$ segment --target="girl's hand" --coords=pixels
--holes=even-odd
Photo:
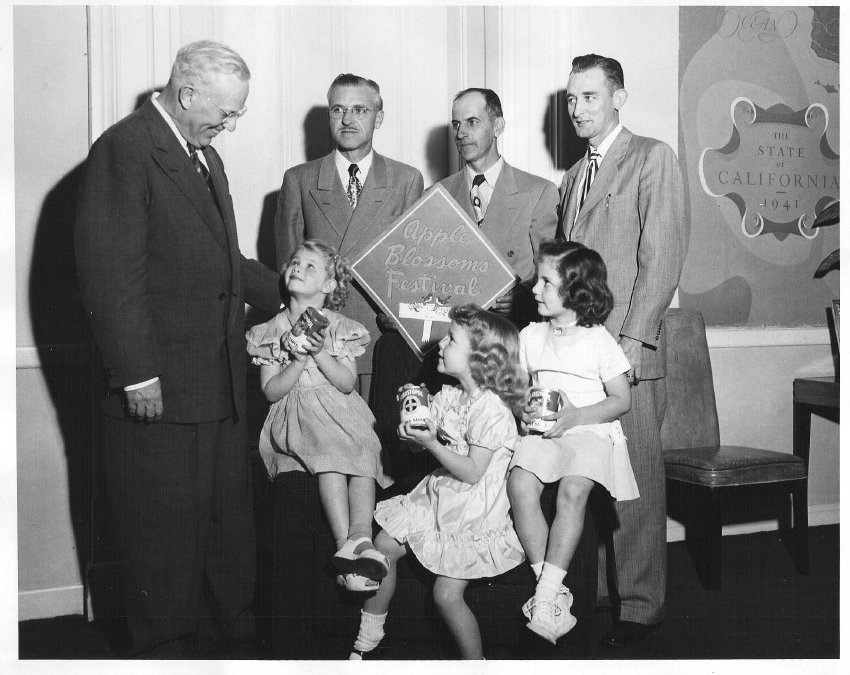
[[[398,436],[403,440],[417,444],[426,447],[430,444],[437,442],[437,430],[436,425],[433,420],[429,419],[416,422],[417,426],[413,426],[410,421],[400,423],[398,429]]]
[[[326,329],[324,327],[316,334],[306,335],[308,343],[305,347],[306,353],[314,356],[323,350],[325,345]]]
[[[531,406],[526,403],[521,415],[521,425],[524,431],[527,431],[527,426],[532,423],[533,420],[539,417],[539,410],[537,407]]]
[[[577,425],[577,408],[573,406],[565,392],[560,389],[561,401],[561,410],[555,413],[549,415],[541,416],[542,420],[555,420],[555,425],[549,430],[541,434],[545,438],[559,438],[568,430]]]

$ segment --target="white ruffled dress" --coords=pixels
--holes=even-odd
[[[468,403],[461,403],[462,389],[447,385],[433,398],[430,414],[437,425],[439,434],[453,452],[467,456],[470,444],[489,448],[493,456],[483,476],[474,484],[461,481],[443,467],[426,476],[409,494],[380,502],[376,507],[375,519],[387,533],[400,542],[407,544],[425,568],[439,575],[462,580],[497,576],[519,565],[525,557],[509,514],[509,502],[506,491],[507,471],[514,445],[518,439],[515,420],[507,406],[491,391],[479,391]]]
[[[308,362],[297,383],[288,394],[271,405],[259,438],[259,450],[271,479],[281,472],[306,471],[310,473],[335,472],[347,475],[372,477],[384,488],[393,482],[383,471],[380,442],[374,430],[375,418],[365,402],[356,391],[344,394],[325,378],[312,357],[308,357]],[[247,333],[247,348],[254,364],[286,366],[292,357],[281,345],[281,338],[293,327],[286,313],[282,311],[270,321],[253,327]],[[354,360],[364,353],[370,337],[364,325],[325,308],[322,312],[330,321],[326,334],[325,350],[337,358]]]

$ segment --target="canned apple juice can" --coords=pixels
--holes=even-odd
[[[561,406],[561,396],[558,390],[539,387],[533,387],[529,390],[528,399],[528,405],[533,408],[542,416],[546,416],[558,412]],[[544,420],[536,417],[528,426],[529,433],[543,433],[553,427],[556,421],[552,420]]]

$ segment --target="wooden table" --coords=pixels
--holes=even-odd
[[[811,415],[819,409],[828,409],[838,410],[840,405],[840,388],[839,383],[833,375],[825,377],[817,377],[795,378],[793,382],[793,454],[803,458],[808,464],[810,449]]]

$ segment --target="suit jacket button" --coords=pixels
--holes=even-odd
[[[223,293],[220,293],[218,297],[219,301],[224,301],[224,300],[226,297],[226,293],[222,292]]]

